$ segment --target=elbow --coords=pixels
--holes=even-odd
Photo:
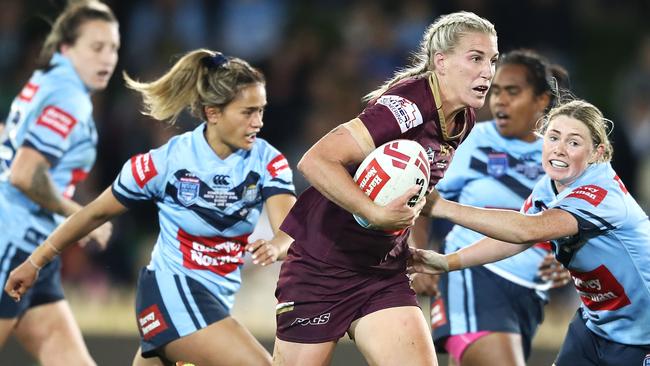
[[[315,162],[315,158],[312,153],[308,150],[303,156],[298,163],[297,166],[298,171],[308,180],[311,176],[315,166],[318,164]]]
[[[516,233],[513,241],[510,242],[517,244],[526,244],[542,242],[547,240],[540,231],[535,228],[531,227],[520,226],[520,230]]]
[[[17,174],[13,171],[10,175],[10,184],[19,190],[23,193],[27,194],[30,186],[30,181],[31,181],[29,177],[23,174]]]

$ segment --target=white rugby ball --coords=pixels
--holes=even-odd
[[[384,206],[404,193],[413,186],[417,185],[421,188],[418,193],[409,200],[408,204],[412,207],[424,197],[429,184],[430,168],[425,149],[416,141],[400,139],[388,142],[375,149],[362,161],[355,174],[353,179],[364,192],[368,196],[378,205]],[[370,228],[371,226],[364,218],[354,215],[355,220],[363,227]]]

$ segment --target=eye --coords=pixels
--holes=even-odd
[[[471,59],[471,60],[475,62],[479,62],[481,61],[481,57],[477,55],[476,56],[472,56]]]

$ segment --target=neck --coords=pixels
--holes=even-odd
[[[209,128],[209,123],[204,130],[204,136],[208,144],[215,153],[219,158],[224,159],[233,153],[233,149],[221,140],[216,130]]]

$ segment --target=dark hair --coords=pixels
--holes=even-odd
[[[125,73],[123,74],[128,88],[135,90],[143,95],[145,109],[143,113],[161,121],[166,121],[170,124],[174,124],[180,113],[188,107],[193,116],[200,119],[206,119],[204,106],[223,108],[234,100],[240,91],[246,87],[257,83],[265,84],[265,79],[263,74],[243,60],[235,57],[226,57],[221,53],[205,49],[198,49],[188,53],[178,60],[169,71],[156,80],[149,82],[139,82],[132,79]]]
[[[557,104],[563,94],[569,93],[570,85],[568,72],[562,66],[555,64],[550,64],[546,58],[534,51],[527,49],[519,49],[507,53],[499,58],[498,65],[520,65],[525,67],[527,71],[527,81],[533,88],[534,94],[537,96],[548,93],[551,98],[550,102],[546,110],[547,111]]]
[[[38,63],[39,68],[47,67],[54,53],[64,44],[73,45],[79,37],[79,29],[85,22],[95,20],[102,20],[111,23],[118,23],[111,9],[105,4],[96,0],[83,0],[79,1],[70,1],[64,10],[57,18],[52,26],[52,28],[46,39],[39,56]]]

